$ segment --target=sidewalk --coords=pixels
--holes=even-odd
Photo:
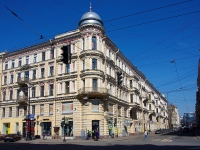
[[[18,143],[22,143],[37,144],[48,144],[46,143],[53,144],[63,144],[67,143],[65,144],[76,143],[91,143],[89,142],[94,141],[93,139],[89,140],[85,140],[79,139],[71,140],[67,139],[66,142],[63,142],[63,139],[46,139],[48,140],[38,139],[29,141],[25,141],[23,138],[22,140],[18,141]],[[99,139],[99,141],[106,142],[111,142],[118,141],[129,140],[135,137],[142,138],[140,137],[144,135],[138,134],[140,135],[134,135],[122,137],[108,138],[103,139]]]

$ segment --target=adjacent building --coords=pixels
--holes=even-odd
[[[180,118],[179,114],[178,109],[175,105],[171,104],[169,104],[168,107],[168,117],[169,121],[168,119],[169,127],[179,127],[180,125]]]
[[[196,112],[196,126],[198,126],[199,128],[200,124],[200,60],[198,63],[198,71],[197,84],[196,99],[195,114]]]
[[[26,125],[25,118],[29,112],[34,115],[34,125],[35,135],[41,135],[44,130],[49,137],[59,137],[64,135],[64,131],[66,136],[74,136],[79,137],[82,130],[86,131],[91,130],[91,131],[98,130],[101,137],[108,137],[112,134],[119,136],[125,136],[146,130],[154,130],[158,128],[168,128],[167,100],[158,91],[146,78],[123,54],[118,48],[116,44],[106,35],[104,26],[102,21],[98,14],[91,10],[82,16],[78,24],[78,29],[55,36],[55,38],[45,42],[12,52],[1,54],[1,90],[2,88],[0,107],[1,105],[0,117],[1,115],[0,128],[2,134],[21,132],[24,137],[26,133]],[[62,61],[62,47],[67,45],[71,53],[71,63],[66,65]],[[65,123],[64,130],[61,128],[61,122],[65,117]],[[120,74],[123,79],[118,79]],[[30,108],[26,105],[30,102]]]

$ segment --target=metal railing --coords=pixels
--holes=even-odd
[[[17,96],[17,100],[16,101],[17,103],[24,102],[28,101],[28,96]]]
[[[27,77],[18,77],[17,80],[18,83],[22,83],[29,82],[29,78]]]

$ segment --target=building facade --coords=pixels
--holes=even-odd
[[[197,84],[196,99],[195,111],[196,115],[196,126],[199,127],[200,127],[200,60],[198,63],[198,71]]]
[[[35,135],[41,135],[44,130],[49,137],[59,136],[63,136],[65,130],[67,136],[75,137],[80,137],[81,130],[88,131],[98,130],[101,137],[107,137],[113,134],[119,136],[125,136],[146,130],[154,130],[158,128],[168,128],[167,100],[153,86],[146,78],[122,53],[106,34],[103,24],[99,15],[91,11],[84,14],[79,22],[79,27],[75,30],[55,36],[55,38],[48,41],[9,53],[1,54],[1,76],[2,82],[1,87],[2,91],[1,94],[0,129],[2,134],[21,132],[24,137],[26,133],[26,123],[24,119],[30,111],[34,116]],[[62,46],[68,46],[71,52],[71,63],[67,65],[62,62]],[[122,73],[122,83],[118,85],[117,73]],[[61,122],[65,116],[66,122],[65,129],[61,128]],[[30,101],[30,109],[26,105]],[[55,127],[60,129],[55,131]]]
[[[168,119],[169,125],[169,127],[179,127],[180,125],[180,118],[179,114],[178,109],[175,105],[171,104],[169,104],[168,107],[168,117],[169,121]]]

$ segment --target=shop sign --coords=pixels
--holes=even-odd
[[[69,119],[67,118],[65,118],[65,124],[69,124]]]

